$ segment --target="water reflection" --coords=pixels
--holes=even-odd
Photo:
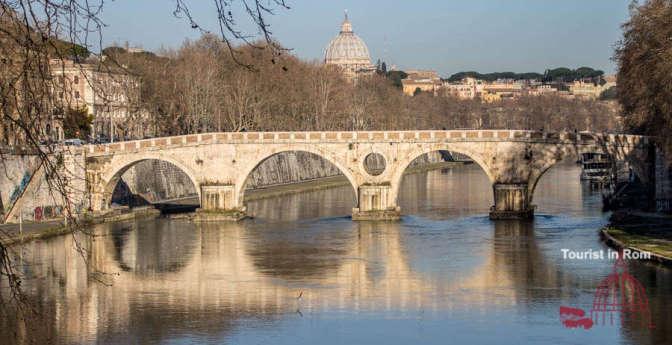
[[[27,245],[22,252],[27,291],[45,315],[39,329],[19,331],[19,344],[38,337],[64,343],[161,343],[165,342],[260,343],[445,343],[446,338],[469,343],[595,343],[614,342],[644,344],[669,343],[670,272],[634,262],[630,272],[646,286],[657,328],[649,331],[634,324],[579,332],[563,329],[556,314],[560,304],[590,306],[595,286],[611,271],[610,262],[571,262],[560,258],[560,248],[602,248],[595,231],[605,222],[603,214],[591,209],[600,195],[583,188],[573,177],[574,165],[553,171],[541,182],[535,200],[543,213],[532,222],[491,222],[486,218],[492,192],[483,173],[475,166],[406,176],[401,192],[404,221],[387,223],[353,222],[345,216],[351,207],[339,188],[251,203],[259,218],[238,224],[200,224],[166,219],[99,225],[93,238],[60,237]],[[11,332],[17,328],[5,314],[0,332],[3,339],[17,339]],[[89,249],[86,261],[73,249],[78,245]],[[511,335],[504,338],[494,335],[504,329]],[[568,186],[557,190],[556,183]]]
[[[420,215],[430,218],[444,218],[448,216],[462,216],[478,214],[487,214],[493,202],[493,196],[492,187],[486,174],[477,164],[470,164],[465,166],[455,166],[428,173],[405,175],[400,190],[400,206],[404,214]]]
[[[135,224],[126,224],[113,227],[106,235],[110,237],[110,241],[106,241],[107,245],[112,245],[113,258],[118,264],[119,269],[126,271],[132,271],[137,274],[144,275],[150,275],[163,272],[176,272],[182,269],[185,259],[195,254],[194,249],[198,240],[193,223],[170,222],[145,222],[140,225],[143,231],[132,231],[139,226]],[[142,255],[137,255],[140,248]]]
[[[277,222],[280,221],[292,222],[334,216],[348,216],[352,214],[352,209],[355,205],[355,195],[352,187],[349,184],[338,187],[305,193],[292,194],[279,197],[252,201],[247,203],[247,212],[254,217],[273,220]]]

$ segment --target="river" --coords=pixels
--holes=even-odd
[[[608,251],[599,239],[598,229],[606,224],[608,215],[601,212],[601,194],[579,181],[579,168],[573,164],[564,164],[550,170],[539,183],[533,202],[538,205],[534,221],[490,221],[487,216],[493,194],[487,177],[476,164],[406,175],[399,197],[404,217],[400,222],[354,222],[348,217],[355,201],[352,187],[341,187],[250,202],[247,209],[256,218],[235,224],[199,224],[173,219],[139,220],[96,226],[93,237],[67,235],[16,247],[17,262],[25,277],[22,287],[40,315],[20,313],[29,318],[28,327],[18,326],[13,316],[0,315],[0,338],[10,343],[121,344],[496,344],[672,344],[672,275],[668,269],[637,261],[628,261],[628,273],[643,285],[654,329],[636,315],[619,321],[595,324],[591,329],[568,329],[560,323],[559,306],[582,308],[589,314],[598,285],[611,274],[614,260],[573,260],[563,257],[562,249]]]

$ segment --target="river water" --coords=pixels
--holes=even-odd
[[[672,344],[672,276],[669,270],[634,260],[627,263],[628,273],[643,285],[654,329],[639,315],[621,318],[616,312],[614,323],[598,324],[589,329],[563,327],[560,320],[559,306],[582,308],[589,314],[598,285],[612,273],[613,260],[572,260],[563,258],[562,249],[608,251],[598,237],[598,229],[606,224],[607,214],[602,213],[600,193],[579,182],[579,167],[567,164],[549,170],[539,184],[533,201],[538,206],[535,221],[490,221],[487,216],[493,193],[485,175],[476,164],[406,176],[400,194],[403,220],[389,223],[354,222],[349,219],[354,197],[350,186],[251,202],[247,206],[256,219],[234,224],[196,224],[183,220],[142,220],[96,226],[94,237],[63,236],[25,245],[17,253],[27,295],[39,314],[19,313],[29,318],[28,326],[16,326],[16,320],[6,315],[0,317],[0,343],[34,343],[161,344],[455,344]]]

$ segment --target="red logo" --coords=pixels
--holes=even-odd
[[[568,328],[574,328],[581,327],[585,329],[591,329],[594,323],[592,319],[585,317],[586,313],[583,309],[564,306],[560,306],[560,317],[563,325]]]
[[[626,264],[621,250],[614,265],[613,272],[599,284],[594,295],[593,304],[588,318],[584,309],[564,306],[560,306],[559,311],[562,324],[568,328],[579,328],[590,329],[595,324],[614,324],[615,316],[620,319],[622,325],[626,318],[639,318],[644,326],[653,327],[646,291],[640,282],[628,273]]]

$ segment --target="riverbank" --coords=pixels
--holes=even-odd
[[[3,245],[8,247],[29,242],[35,240],[39,240],[72,233],[78,227],[85,227],[100,224],[135,219],[151,218],[160,216],[160,211],[150,207],[142,207],[144,208],[126,209],[118,209],[96,217],[84,217],[73,224],[65,224],[62,219],[39,223],[31,222],[27,222],[21,225],[17,224],[0,224],[0,229],[3,239]]]
[[[610,225],[600,231],[601,237],[608,245],[617,249],[628,249],[641,252],[643,251],[651,253],[651,260],[668,266],[672,266],[672,216],[665,215],[636,212],[619,211],[614,213],[610,219]]]

